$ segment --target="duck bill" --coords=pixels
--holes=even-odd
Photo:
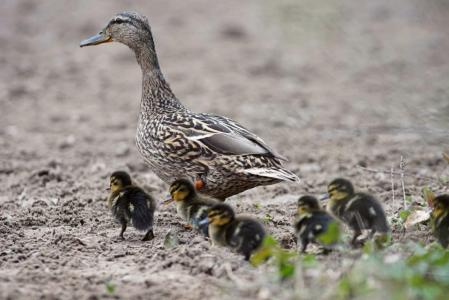
[[[109,42],[112,42],[112,38],[108,35],[105,34],[101,32],[100,33],[93,36],[80,42],[80,47],[91,46],[97,45]]]
[[[330,198],[330,195],[328,193],[324,193],[322,194],[317,198],[321,201],[322,201],[326,200]]]

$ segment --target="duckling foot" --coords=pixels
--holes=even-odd
[[[145,235],[142,240],[143,241],[147,241],[151,240],[155,237],[152,229],[150,229]]]

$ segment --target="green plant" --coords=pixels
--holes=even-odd
[[[258,266],[266,261],[271,258],[272,263],[275,265],[279,276],[282,280],[293,276],[295,272],[295,260],[298,255],[296,252],[287,250],[280,247],[279,243],[271,236],[267,235],[264,239],[263,243],[260,249],[254,254],[252,256],[250,261],[254,266]]]
[[[449,292],[449,251],[436,244],[430,246],[426,248],[418,244],[413,244],[408,248],[412,248],[412,253],[404,258],[396,254],[384,255],[380,252],[374,252],[363,256],[360,260],[356,262],[352,268],[341,277],[337,287],[336,296],[342,299],[361,297],[395,299],[446,299]]]
[[[111,281],[109,281],[105,283],[105,286],[107,293],[112,294],[114,294],[116,289],[115,283],[114,285]]]
[[[317,240],[324,245],[332,245],[340,241],[341,235],[341,231],[339,226],[337,222],[330,222],[328,226],[326,232],[325,232],[321,234],[317,237]]]

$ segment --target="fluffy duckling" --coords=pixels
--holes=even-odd
[[[321,208],[317,199],[312,196],[303,196],[299,198],[297,205],[298,209],[297,214],[297,218],[294,224],[295,231],[298,239],[301,243],[301,252],[305,252],[309,243],[312,242],[322,245],[326,251],[331,250],[333,245],[337,242],[339,237],[337,237],[333,240],[325,243],[320,241],[319,237],[324,233],[328,232],[329,226],[333,223],[338,226],[337,222],[334,218]]]
[[[170,187],[170,193],[171,199],[164,203],[175,201],[178,215],[195,229],[202,233],[203,235],[208,236],[208,228],[207,224],[200,224],[200,221],[207,219],[207,212],[210,207],[219,203],[219,201],[214,199],[203,196],[197,193],[194,186],[190,180],[186,179],[179,179],[172,183]]]
[[[110,194],[108,198],[108,205],[117,221],[121,224],[120,238],[124,240],[124,236],[123,235],[130,220],[135,228],[140,231],[146,231],[146,233],[142,240],[143,241],[147,241],[154,238],[153,228],[154,214],[156,207],[156,201],[140,187],[133,185],[129,174],[123,171],[115,171],[110,177]]]
[[[355,193],[352,183],[346,179],[339,178],[332,181],[328,186],[328,193],[329,199],[327,206],[327,210],[335,216],[347,224],[353,231],[353,237],[351,242],[353,246],[357,246],[357,239],[361,234],[364,229],[371,230],[370,237],[371,239],[377,232],[381,238],[389,237],[390,228],[384,211],[380,203],[371,195],[364,193]]]
[[[249,259],[254,250],[258,249],[262,242],[265,235],[265,230],[262,224],[256,220],[252,218],[244,216],[236,216],[232,208],[228,205],[221,203],[211,207],[208,211],[208,216],[207,221],[209,225],[209,233],[213,244],[226,247],[233,249],[237,252],[244,255],[246,261]]]
[[[434,235],[438,240],[441,245],[446,248],[449,244],[449,195],[440,195],[436,197],[432,200],[433,208],[431,214],[431,218],[432,230]]]

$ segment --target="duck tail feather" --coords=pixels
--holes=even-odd
[[[244,170],[244,173],[265,177],[271,178],[278,179],[283,181],[300,182],[300,180],[298,176],[292,172],[284,169],[283,169],[261,168],[250,168]]]

